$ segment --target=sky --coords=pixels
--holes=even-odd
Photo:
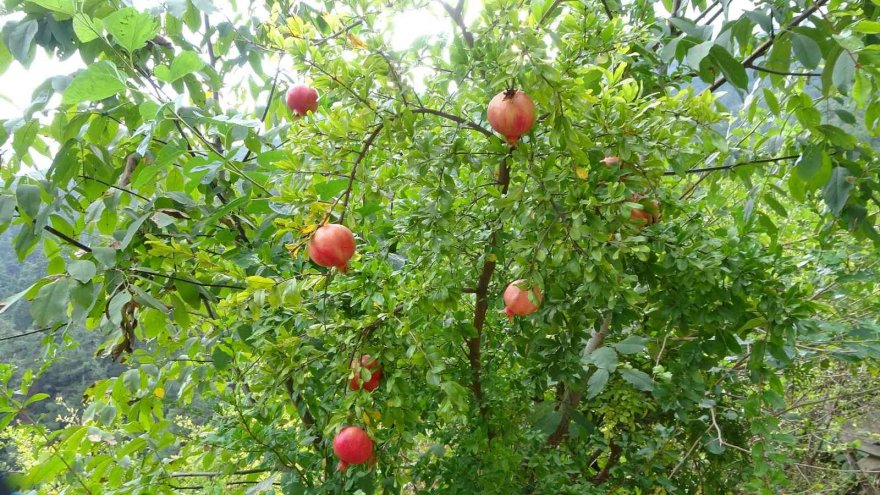
[[[70,75],[85,66],[76,54],[64,61],[55,60],[47,55],[44,50],[38,48],[34,60],[28,69],[24,67],[15,60],[0,78],[0,119],[8,119],[20,117],[23,110],[30,104],[32,91],[46,79],[58,75]],[[453,26],[444,11],[436,5],[428,9],[412,10],[397,14],[391,22],[392,32],[391,46],[396,50],[402,50],[408,47],[418,38],[425,35],[437,36],[445,34],[451,35]],[[235,17],[235,11],[247,7],[249,2],[238,2],[238,9],[229,1],[213,1],[214,6],[220,11],[210,15],[220,18]],[[467,22],[474,20],[478,14],[481,2],[470,0],[465,17]],[[148,10],[164,3],[154,0],[133,0],[134,7],[140,10]],[[21,15],[0,16],[0,26],[11,20],[19,19]],[[49,107],[56,106],[61,99],[56,95]],[[413,74],[414,78],[421,79],[426,74]],[[259,16],[265,16],[265,11],[255,14]]]
[[[54,60],[38,47],[35,59],[29,68],[25,68],[17,62],[13,61],[9,68],[0,77],[0,119],[9,119],[19,117],[24,109],[30,104],[32,91],[45,80],[55,75],[70,75],[85,66],[77,54],[64,61]],[[430,8],[406,11],[398,14],[391,20],[391,45],[396,50],[404,50],[418,38],[425,35],[436,36],[444,35],[452,36],[454,27],[448,16],[437,3],[432,3]],[[239,13],[246,11],[250,14],[265,17],[265,11],[251,11],[248,1],[233,2],[220,0],[216,1],[204,0],[213,4],[218,11],[210,15],[220,18],[234,18]],[[728,6],[730,18],[735,18],[752,5],[751,0],[731,0]],[[466,4],[465,21],[469,24],[477,18],[482,4],[482,0],[468,0]],[[130,0],[134,7],[143,10],[160,8],[164,2],[159,0]],[[417,69],[416,73],[410,74],[417,89],[421,80],[429,75],[426,69]],[[21,17],[20,15],[0,16],[0,25]],[[662,2],[655,3],[659,15],[667,17],[668,13],[663,9]],[[60,98],[57,94],[49,106],[52,107],[58,104]],[[715,22],[716,28],[720,28],[722,18]],[[284,74],[289,78],[294,76]]]

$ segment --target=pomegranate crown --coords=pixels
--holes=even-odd
[[[517,92],[517,89],[513,87],[509,87],[504,93],[504,99],[506,100],[514,98]]]

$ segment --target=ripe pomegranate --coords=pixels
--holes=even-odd
[[[364,390],[371,392],[378,387],[382,376],[382,369],[378,365],[378,361],[372,358],[368,355],[363,355],[359,364],[356,360],[351,363],[351,368],[356,372],[350,383],[350,389],[356,391],[361,389],[361,384]],[[365,367],[369,370],[373,370],[371,374],[370,379],[362,384],[362,379],[360,373],[361,367]]]
[[[286,96],[286,103],[290,110],[297,115],[302,116],[310,112],[316,111],[318,106],[318,92],[314,88],[302,83],[297,83],[288,90]]]
[[[535,116],[535,110],[533,102],[525,92],[509,89],[496,95],[490,102],[488,106],[487,114],[490,125],[507,139],[508,143],[513,146],[522,135],[529,131],[533,124]]]
[[[308,245],[308,253],[311,259],[317,264],[324,267],[335,267],[345,274],[347,268],[347,263],[354,254],[355,250],[355,242],[354,237],[350,230],[343,225],[335,224],[326,224],[316,230]]]
[[[640,229],[646,226],[651,225],[659,221],[660,215],[660,206],[658,200],[650,200],[649,205],[644,205],[645,201],[640,201],[636,198],[631,198],[630,202],[639,202],[643,205],[643,209],[632,209],[630,215],[630,220],[639,225]]]
[[[531,289],[538,304],[533,303],[529,298],[529,283],[523,279],[519,279],[509,284],[505,290],[503,295],[503,299],[505,303],[505,312],[511,320],[514,315],[524,316],[531,314],[537,311],[540,303],[543,299],[543,294],[537,286],[531,286]]]
[[[361,464],[367,462],[373,456],[373,443],[366,431],[359,427],[353,426],[348,426],[336,435],[333,441],[333,448],[335,455],[341,459],[340,467],[344,468],[351,464]]]

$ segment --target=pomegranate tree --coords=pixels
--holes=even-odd
[[[535,285],[530,285],[525,279],[519,279],[509,284],[505,290],[503,295],[503,299],[505,303],[505,313],[512,319],[513,316],[523,316],[531,314],[535,312],[539,309],[539,305],[543,299],[543,295],[539,288]],[[529,295],[530,291],[533,294],[531,299]]]
[[[355,372],[354,376],[351,380],[349,385],[351,390],[356,391],[362,388],[370,393],[378,387],[382,376],[382,370],[379,366],[377,360],[368,355],[363,355],[359,363],[356,360],[351,363],[351,367]],[[360,371],[362,367],[372,371],[369,380],[362,383]]]
[[[333,449],[340,462],[336,468],[343,472],[349,464],[361,464],[370,460],[373,455],[373,442],[365,430],[356,426],[348,426],[338,433],[333,440]]]
[[[316,111],[318,106],[318,92],[314,88],[302,83],[297,83],[288,89],[286,96],[286,104],[291,111],[298,116],[302,116],[310,112]]]
[[[316,230],[308,245],[308,254],[312,261],[323,267],[335,267],[345,274],[347,268],[347,264],[355,252],[355,241],[352,232],[343,225],[335,224],[326,224]]]
[[[514,145],[521,136],[529,131],[533,124],[535,115],[535,107],[530,97],[525,92],[514,89],[509,89],[496,95],[489,103],[487,113],[489,123],[494,129],[505,137],[510,145]]]

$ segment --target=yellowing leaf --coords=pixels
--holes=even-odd
[[[487,260],[491,262],[496,262],[497,260],[497,256],[494,254],[490,254],[487,256]]]
[[[270,278],[259,276],[248,276],[246,280],[248,288],[255,289],[266,289],[271,288],[275,286],[275,281]]]
[[[349,33],[348,37],[353,47],[358,49],[362,49],[366,48],[366,45],[364,41],[360,38],[354,34],[350,33]]]
[[[164,398],[165,394],[165,390],[161,387],[157,387],[153,392],[156,397],[160,399]]]
[[[308,234],[314,231],[318,228],[318,224],[310,224],[300,229],[300,231],[304,234]]]
[[[576,174],[579,178],[583,180],[587,180],[588,176],[589,175],[587,170],[583,167],[577,166],[575,169]]]

